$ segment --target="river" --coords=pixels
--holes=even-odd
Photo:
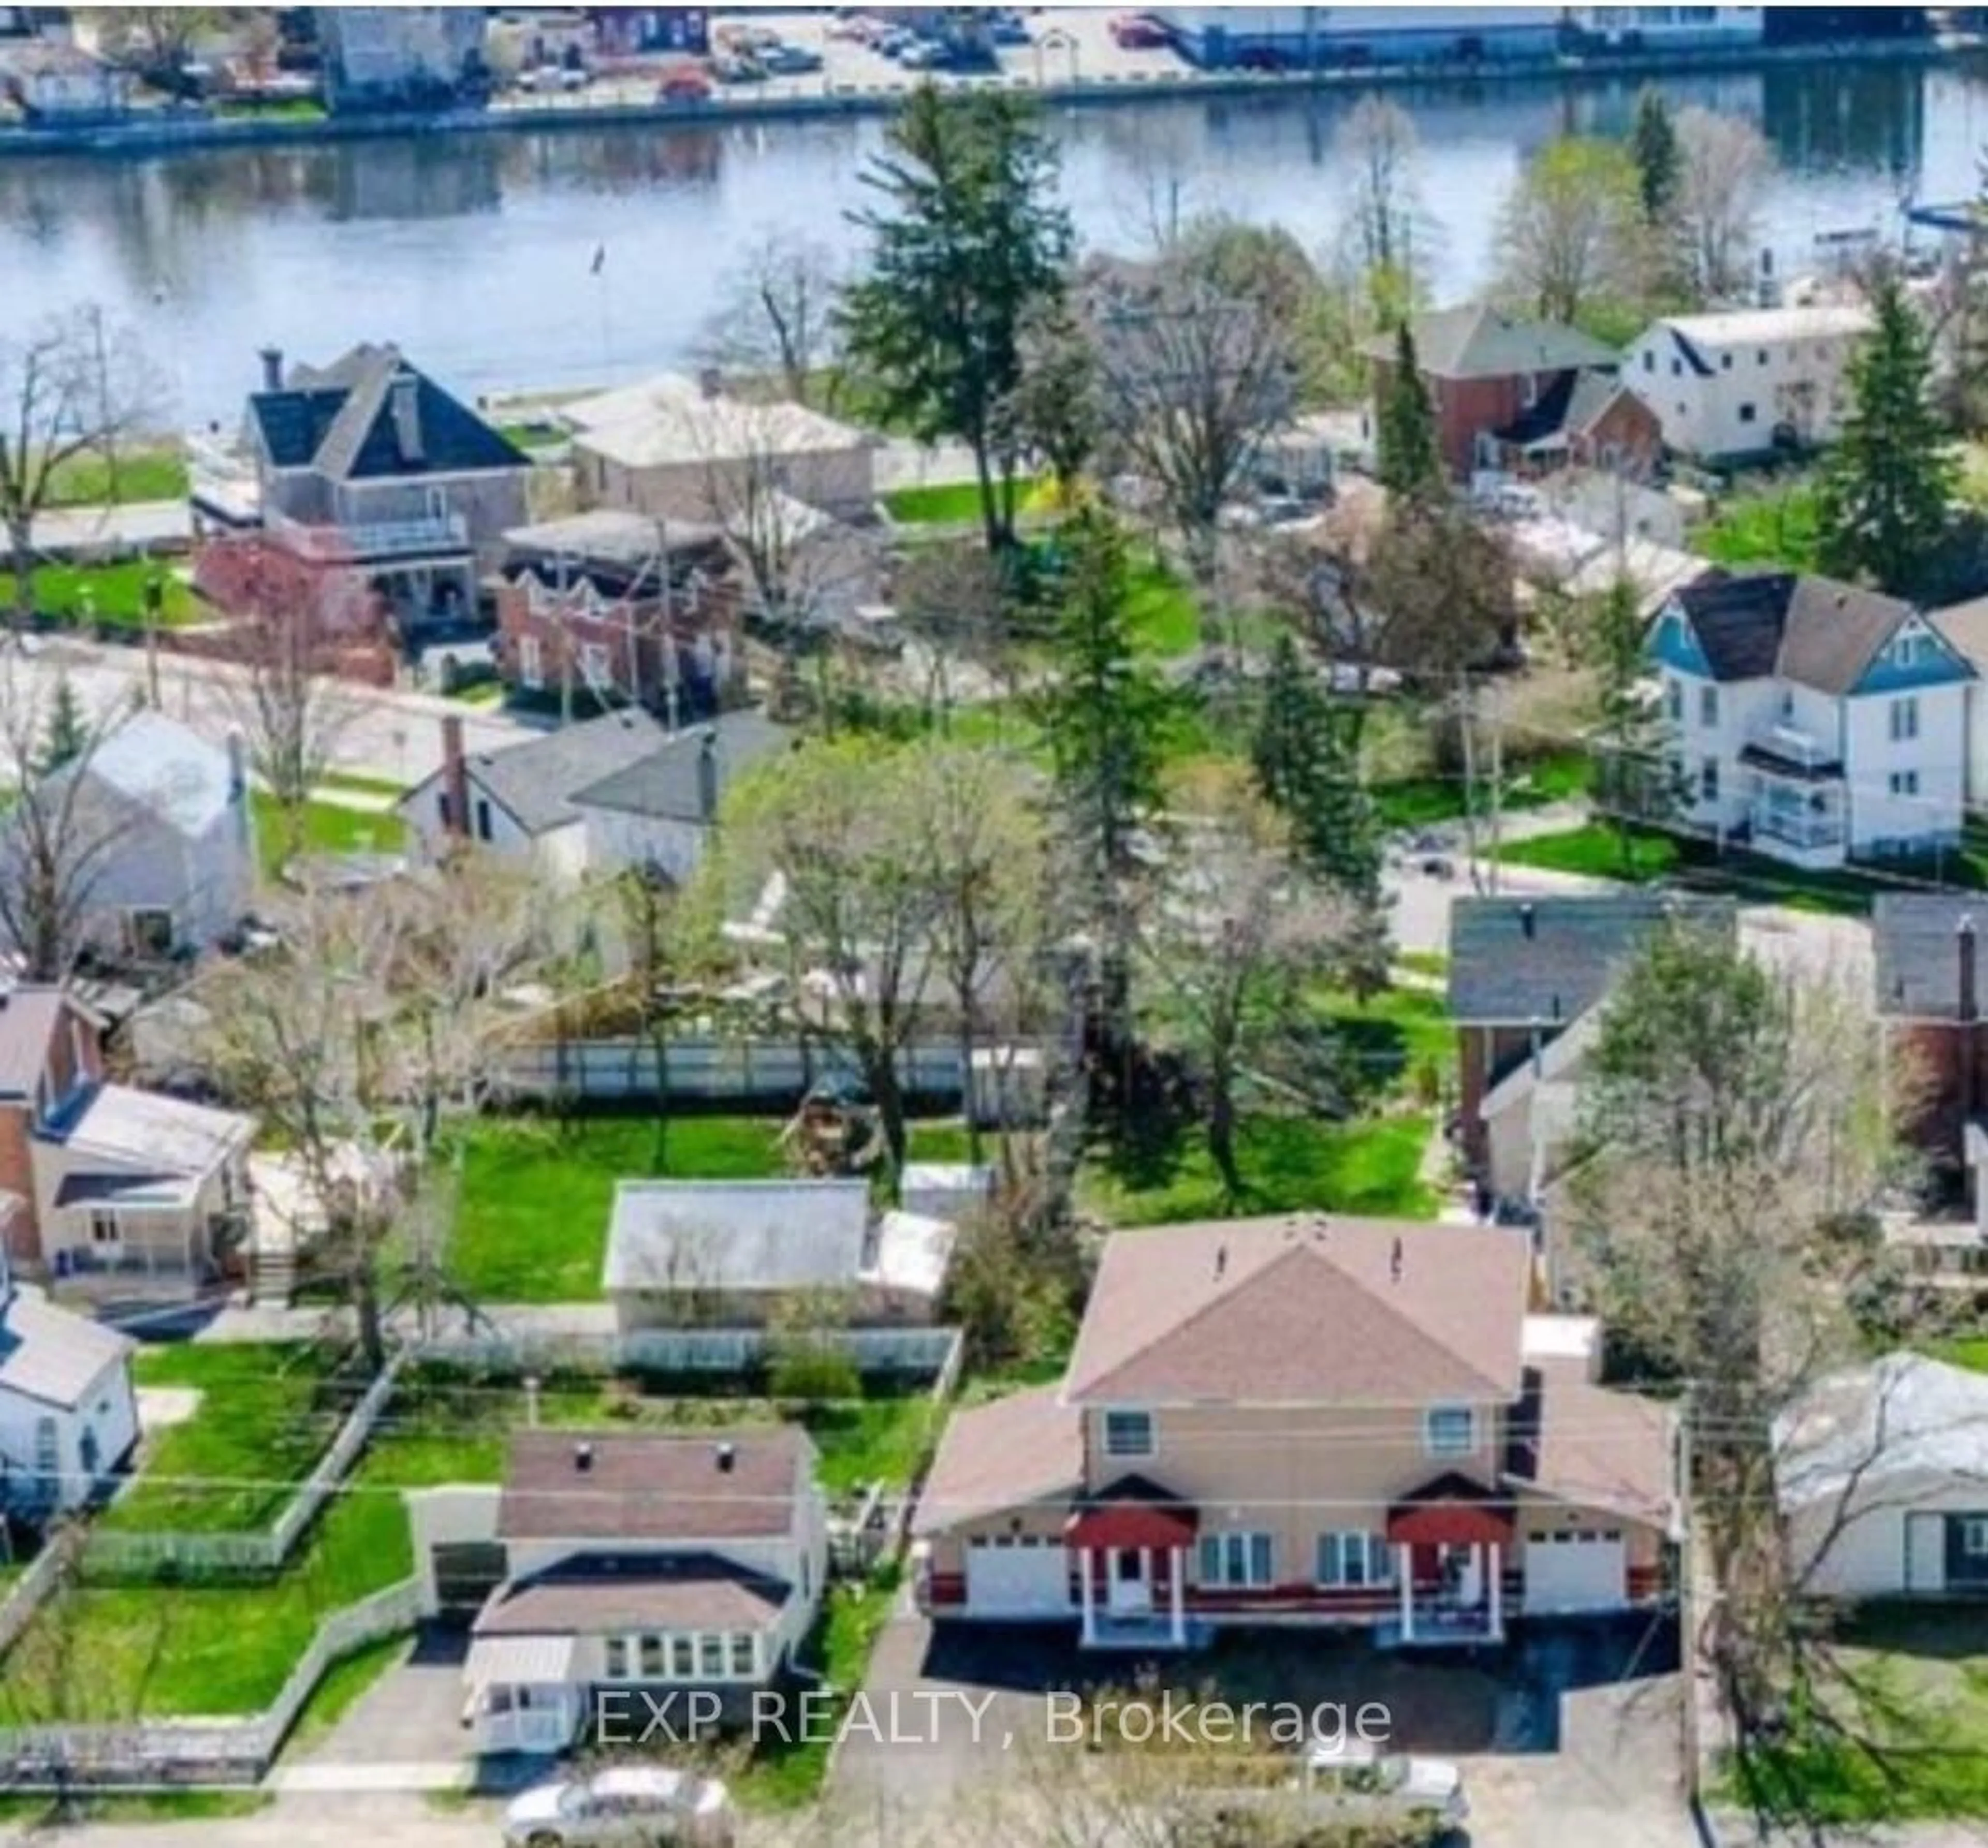
[[[853,252],[858,238],[845,219],[883,124],[856,119],[472,137],[198,152],[149,159],[50,158],[0,164],[0,338],[66,305],[95,301],[136,329],[170,381],[179,417],[191,423],[230,417],[256,377],[255,349],[272,343],[295,357],[325,360],[359,339],[390,340],[460,392],[609,380],[687,360],[712,310],[728,254],[760,231],[809,236]],[[1899,202],[1971,194],[1988,126],[1988,69],[1870,63],[1679,79],[1666,86],[1676,103],[1703,102],[1758,121],[1781,162],[1763,227],[1786,275],[1807,265],[1818,233],[1861,227],[1896,231]],[[1086,239],[1124,246],[1160,213],[1219,210],[1286,225],[1312,248],[1332,236],[1344,184],[1333,141],[1350,98],[1287,93],[1124,104],[1056,112],[1067,200]],[[1459,86],[1398,93],[1415,116],[1422,144],[1421,193],[1437,233],[1438,294],[1460,296],[1486,279],[1497,202],[1525,154],[1558,132],[1623,133],[1634,102],[1630,85],[1593,82]]]

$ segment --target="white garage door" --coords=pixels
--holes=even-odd
[[[1620,1607],[1626,1600],[1626,1564],[1625,1544],[1619,1530],[1599,1532],[1568,1532],[1529,1539],[1525,1552],[1524,1610],[1528,1615],[1576,1613]]]
[[[1059,1616],[1071,1609],[1068,1561],[1060,1540],[1027,1539],[972,1542],[966,1553],[966,1607],[970,1615],[992,1617]]]

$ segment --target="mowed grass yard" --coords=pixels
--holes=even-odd
[[[524,1423],[524,1397],[516,1383],[418,1373],[405,1380],[357,1468],[279,1575],[265,1582],[224,1584],[89,1577],[49,1601],[0,1666],[0,1723],[123,1720],[137,1716],[227,1715],[259,1711],[272,1701],[327,1613],[408,1576],[414,1564],[402,1491],[412,1488],[501,1479],[507,1433]],[[572,1428],[722,1428],[789,1417],[807,1426],[822,1451],[821,1480],[835,1494],[881,1476],[902,1486],[913,1478],[936,1435],[937,1411],[923,1389],[844,1404],[779,1407],[727,1381],[700,1382],[696,1397],[644,1395],[628,1382],[555,1382],[541,1395],[542,1422]],[[235,1382],[244,1399],[259,1390],[250,1361]],[[265,1475],[304,1473],[269,1463]]]
[[[259,790],[252,792],[259,862],[265,880],[279,879],[283,867],[296,850],[306,853],[397,853],[406,846],[407,831],[403,819],[391,810],[375,810],[316,799],[306,802],[303,810],[300,848],[292,849],[291,819],[269,793]]]
[[[466,1131],[462,1192],[448,1257],[452,1278],[474,1299],[486,1303],[588,1301],[599,1299],[609,1216],[616,1181],[624,1177],[741,1180],[783,1177],[790,1171],[779,1139],[784,1117],[710,1116],[660,1119],[642,1117],[591,1117],[562,1123],[548,1117],[486,1119]],[[909,1149],[913,1160],[958,1160],[966,1154],[964,1126],[951,1120],[914,1123]]]
[[[1337,1037],[1353,1115],[1336,1119],[1257,1110],[1243,1115],[1236,1140],[1245,1191],[1240,1200],[1226,1201],[1199,1123],[1175,1124],[1144,1143],[1095,1155],[1079,1174],[1079,1201],[1083,1210],[1115,1225],[1132,1225],[1307,1210],[1356,1215],[1415,1218],[1432,1214],[1438,1203],[1421,1170],[1436,1120],[1431,1099],[1448,1084],[1455,1041],[1439,992],[1397,987],[1361,1003],[1343,994],[1320,996],[1317,1015]]]
[[[64,623],[98,622],[139,629],[145,624],[147,586],[155,578],[161,583],[161,623],[167,628],[192,623],[202,609],[186,581],[167,565],[141,559],[100,565],[43,565],[33,573],[34,602],[38,611]],[[16,593],[12,573],[0,570],[0,608],[12,609]]]

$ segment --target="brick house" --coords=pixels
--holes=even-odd
[[[1496,1642],[1511,1615],[1620,1611],[1660,1596],[1678,1519],[1670,1410],[1598,1383],[1599,1326],[1587,1318],[1529,1315],[1530,1250],[1516,1230],[1303,1216],[1124,1230],[1107,1241],[1069,1366],[1060,1383],[958,1412],[948,1426],[915,1515],[920,1597],[938,1619],[1074,1623],[1085,1647],[1191,1646],[1222,1624],[1272,1622],[1372,1627],[1382,1644]]]
[[[1605,998],[1617,972],[1660,927],[1674,921],[1726,931],[1736,930],[1736,910],[1730,900],[1634,893],[1533,898],[1460,897],[1452,903],[1448,1000],[1457,1032],[1459,1077],[1459,1133],[1468,1168],[1489,1200],[1534,1201],[1573,1125],[1573,1092],[1598,1005]]]
[[[1662,456],[1662,431],[1656,415],[1622,384],[1614,350],[1573,327],[1513,319],[1486,304],[1469,304],[1419,315],[1411,325],[1418,366],[1434,410],[1441,453],[1452,475],[1462,479],[1485,469],[1532,476],[1573,464],[1633,476],[1648,475]],[[1390,388],[1397,361],[1396,341],[1391,334],[1369,342],[1364,350],[1371,364],[1373,399],[1377,407]]]
[[[600,509],[507,531],[497,577],[498,664],[505,684],[516,693],[590,695],[600,703],[634,702],[681,723],[705,716],[735,701],[743,691],[743,653],[739,645],[739,593],[732,555],[722,533],[709,525],[657,520],[641,514]]]

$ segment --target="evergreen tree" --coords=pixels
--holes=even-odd
[[[1086,922],[1099,951],[1100,998],[1093,1041],[1107,1075],[1115,1076],[1131,1039],[1130,970],[1134,917],[1130,888],[1140,869],[1135,851],[1138,832],[1159,802],[1161,785],[1160,735],[1165,718],[1165,691],[1134,653],[1130,620],[1130,580],[1124,535],[1107,512],[1087,508],[1063,526],[1064,577],[1048,638],[1056,666],[1034,707],[1046,736],[1066,850],[1082,888]]]
[[[997,92],[944,95],[928,83],[915,92],[887,131],[887,146],[861,177],[884,203],[851,215],[873,240],[870,272],[846,291],[841,317],[849,359],[858,373],[874,381],[882,414],[928,441],[952,437],[967,444],[974,458],[989,548],[1001,551],[1013,543],[1019,459],[1006,414],[1024,374],[1025,329],[1060,296],[1073,236],[1067,213],[1053,198],[1058,171],[1055,146],[1025,100]]]
[[[1630,144],[1631,152],[1636,169],[1638,196],[1645,221],[1654,226],[1664,222],[1676,194],[1680,176],[1681,156],[1672,115],[1662,90],[1654,85],[1645,85],[1638,94]]]
[[[51,698],[47,731],[37,769],[45,776],[82,757],[90,747],[90,728],[79,699],[66,674],[59,674]]]
[[[1421,373],[1413,335],[1405,321],[1396,329],[1395,358],[1377,409],[1377,477],[1391,496],[1421,502],[1441,497],[1445,485],[1445,469],[1439,448],[1434,409]]]
[[[1931,336],[1908,299],[1898,274],[1888,269],[1880,274],[1871,294],[1876,324],[1848,367],[1851,407],[1839,442],[1825,461],[1818,501],[1818,560],[1824,571],[1840,577],[1868,580],[1888,593],[1908,596],[1925,590],[1940,568],[1956,472],[1946,431],[1932,401]]]
[[[1594,792],[1598,805],[1616,828],[1625,873],[1632,871],[1635,824],[1660,824],[1671,816],[1680,794],[1666,746],[1665,728],[1658,707],[1645,695],[1649,667],[1645,646],[1647,628],[1635,586],[1628,577],[1618,577],[1593,609],[1587,642],[1599,691],[1599,754]]]

